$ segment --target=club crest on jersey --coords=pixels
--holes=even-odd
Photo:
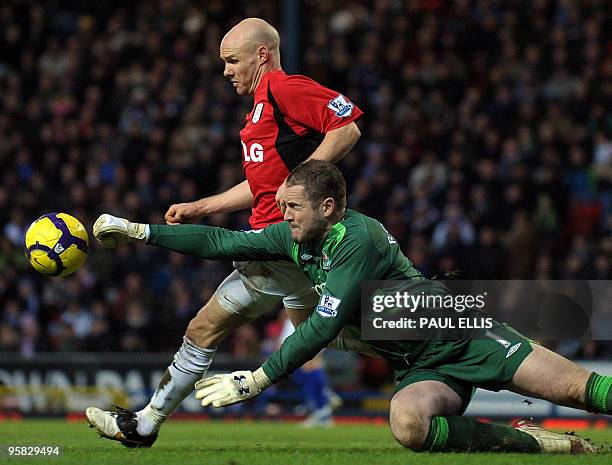
[[[325,253],[327,252],[323,252],[322,255],[322,269],[325,271],[329,271],[331,267],[331,258]]]
[[[336,317],[338,312],[337,309],[341,302],[341,299],[334,297],[328,293],[322,295],[316,310],[319,315],[324,318],[331,318]]]
[[[342,118],[351,116],[354,105],[350,102],[341,94],[340,94],[328,103],[327,107],[335,113],[335,115]]]
[[[255,107],[252,118],[251,120],[253,124],[257,123],[260,119],[263,112],[264,103],[260,101]]]
[[[323,292],[325,288],[325,282],[321,283],[314,286],[315,290],[316,291],[318,295],[322,295]]]

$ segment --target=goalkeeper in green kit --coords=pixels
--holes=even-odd
[[[204,406],[222,407],[253,398],[312,358],[332,341],[364,344],[368,350],[388,360],[395,369],[398,383],[390,407],[391,432],[400,444],[415,451],[482,451],[579,453],[596,451],[591,444],[576,435],[552,433],[524,420],[511,426],[483,422],[463,416],[475,388],[504,389],[571,407],[608,414],[612,412],[612,377],[594,373],[529,340],[505,325],[497,324],[491,331],[516,347],[512,353],[495,338],[413,341],[355,341],[360,338],[361,318],[360,305],[362,280],[403,280],[417,284],[426,280],[402,253],[397,243],[378,221],[346,208],[346,187],[341,173],[333,164],[314,160],[300,165],[289,174],[281,203],[285,221],[256,232],[235,232],[220,228],[195,225],[145,225],[104,214],[94,224],[94,235],[103,246],[112,247],[128,242],[142,242],[214,260],[287,260],[296,262],[320,292],[320,302],[308,319],[255,371],[241,371],[204,378],[196,383],[196,396]]]

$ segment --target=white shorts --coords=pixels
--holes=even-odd
[[[319,300],[319,296],[311,282],[297,265],[293,262],[277,260],[279,261],[256,261],[234,262],[235,271],[230,274],[219,286],[216,292],[219,304],[229,312],[251,318],[255,318],[267,311],[273,310],[281,300],[286,308],[300,310],[309,310],[315,307]]]
[[[286,319],[283,324],[278,340],[279,340],[279,344],[281,344],[291,335],[295,332],[295,328],[292,323],[290,319]]]

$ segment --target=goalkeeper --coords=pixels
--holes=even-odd
[[[360,283],[365,280],[425,280],[402,253],[397,243],[376,220],[346,208],[346,186],[340,171],[333,164],[315,160],[300,165],[288,176],[282,200],[284,222],[267,227],[259,233],[234,232],[219,228],[191,225],[171,226],[138,224],[104,214],[94,224],[94,236],[104,245],[111,247],[129,241],[139,241],[210,259],[261,260],[290,260],[296,262],[321,293],[319,304],[309,318],[256,371],[242,371],[210,377],[196,382],[196,396],[204,406],[222,407],[252,398],[308,361],[336,337],[346,333],[359,337],[360,331]],[[533,343],[503,324],[490,330],[519,348],[509,356],[506,346],[491,338],[451,341],[362,341],[395,367],[398,383],[390,407],[391,434],[405,447],[419,451],[481,451],[581,453],[595,451],[587,441],[573,434],[555,434],[525,421],[509,426],[483,422],[463,416],[475,388],[504,389],[571,407],[609,414],[612,409],[612,377],[593,373],[549,350]]]

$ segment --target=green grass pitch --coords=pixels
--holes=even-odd
[[[94,431],[88,428],[85,422],[68,422],[61,420],[26,420],[19,422],[0,422],[0,444],[5,450],[7,445],[60,445],[64,448],[60,458],[10,458],[5,454],[0,456],[0,463],[19,464],[72,464],[79,465],[102,464],[108,465],[147,464],[181,465],[194,464],[254,465],[258,464],[277,465],[325,464],[330,465],[442,464],[446,465],[549,464],[612,464],[612,451],[589,456],[557,456],[479,453],[465,454],[413,453],[402,448],[392,439],[388,426],[362,425],[341,425],[334,428],[306,430],[295,424],[258,422],[170,421],[164,427],[159,439],[151,449],[128,449],[115,442],[99,438]],[[579,433],[601,444],[612,444],[612,429],[583,431]]]

